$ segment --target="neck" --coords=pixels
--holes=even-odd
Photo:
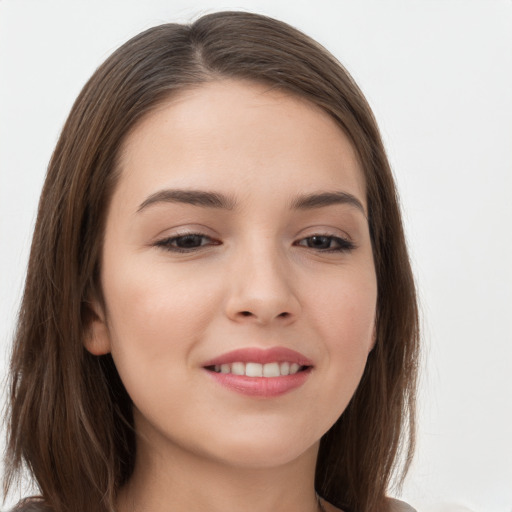
[[[119,493],[117,512],[188,512],[192,510],[199,512],[226,512],[230,511],[247,512],[317,512],[321,509],[318,505],[314,487],[314,476],[318,445],[313,446],[295,460],[275,466],[261,467],[240,466],[206,458],[170,444],[163,451],[161,444],[157,453],[149,447],[153,444],[147,443],[139,439],[137,445],[137,456],[134,474],[128,483]]]

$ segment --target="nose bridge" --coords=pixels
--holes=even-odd
[[[246,319],[260,323],[267,323],[275,319],[291,321],[297,315],[300,305],[293,288],[293,274],[290,262],[279,244],[269,236],[261,235],[246,241],[236,250],[230,265],[228,311],[228,315],[234,319]]]

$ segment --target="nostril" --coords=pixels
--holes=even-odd
[[[242,310],[244,311],[239,311],[238,314],[242,317],[258,317],[258,315],[252,312],[247,310]],[[279,318],[286,319],[290,317],[292,315],[288,312],[282,312],[275,317],[273,318]]]

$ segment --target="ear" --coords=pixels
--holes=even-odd
[[[83,340],[84,347],[93,355],[104,355],[111,352],[111,348],[110,335],[105,316],[104,309],[97,300],[88,303],[84,307],[84,323],[86,326],[86,331]]]

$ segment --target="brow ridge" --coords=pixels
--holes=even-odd
[[[166,189],[155,192],[142,202],[137,211],[140,212],[152,205],[160,203],[177,203],[188,204],[199,207],[231,210],[235,208],[236,204],[235,199],[218,192],[189,189]],[[348,204],[358,209],[366,216],[364,207],[357,197],[349,193],[341,191],[329,191],[324,192],[300,195],[293,200],[291,204],[291,209],[303,210],[316,209],[338,204]]]
[[[302,195],[294,199],[291,205],[293,209],[306,210],[320,208],[338,204],[346,204],[354,207],[361,211],[366,216],[365,208],[359,199],[353,195],[349,193],[341,191],[331,191],[327,192],[322,192]]]
[[[165,189],[154,193],[142,202],[137,211],[140,212],[152,205],[160,203],[179,203],[208,208],[225,209],[232,210],[235,206],[235,200],[220,193],[208,191],[187,189]]]

